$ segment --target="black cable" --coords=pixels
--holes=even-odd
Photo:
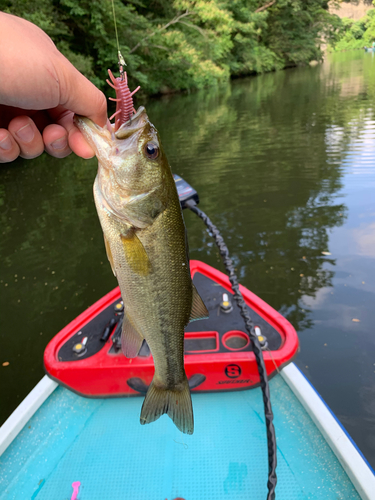
[[[267,487],[268,491],[267,500],[275,500],[275,490],[277,482],[276,468],[277,464],[275,429],[273,423],[273,415],[270,398],[270,393],[267,374],[264,362],[263,354],[251,319],[244,300],[239,288],[238,280],[234,270],[233,262],[229,256],[229,251],[219,231],[206,214],[197,207],[194,200],[190,200],[186,202],[186,206],[200,217],[207,226],[215,241],[218,247],[229,277],[235,299],[240,310],[240,313],[244,320],[252,345],[257,364],[263,396],[265,418],[267,433],[268,457],[268,466],[269,466]]]

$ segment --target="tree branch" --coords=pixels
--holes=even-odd
[[[186,12],[174,18],[165,25],[160,28],[144,38],[131,49],[129,53],[130,54],[132,53],[139,48],[144,41],[150,38],[156,34],[157,33],[167,28],[173,24],[180,22],[181,19],[185,17],[190,15],[191,13],[187,10]]]
[[[193,24],[185,22],[186,21],[179,21],[180,24],[183,24],[198,31],[201,35],[205,37],[206,35],[205,31],[201,28]]]
[[[150,45],[149,46],[149,47],[153,47],[158,48],[162,50],[169,51],[169,48],[159,45],[152,44]]]
[[[261,7],[256,10],[255,9],[255,13],[261,12],[265,10],[269,7],[273,5],[275,2],[276,4],[276,0],[273,0]]]

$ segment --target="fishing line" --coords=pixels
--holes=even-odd
[[[269,353],[270,357],[273,362],[274,365],[277,372],[278,373],[280,373],[279,367],[278,367],[274,358],[273,359],[272,351],[267,347],[265,350]]]
[[[113,15],[115,31],[118,53],[118,63],[120,71],[120,74],[123,80],[123,72],[124,74],[123,66],[126,66],[126,63],[121,53],[120,48],[118,34],[116,19],[115,9],[114,4],[114,0],[111,0],[112,6]]]
[[[183,445],[183,446],[185,450],[188,449],[188,445],[182,440],[182,442],[178,441],[174,439],[173,440],[176,444],[180,444]],[[182,436],[182,431],[181,434]]]
[[[120,49],[118,35],[116,19],[114,3],[114,0],[111,0],[112,5],[113,17],[114,21],[115,33],[117,44],[118,53],[120,53]]]

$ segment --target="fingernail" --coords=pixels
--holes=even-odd
[[[28,124],[23,127],[16,132],[17,137],[23,142],[28,143],[32,141],[34,137],[34,131],[31,126],[32,125]]]
[[[8,136],[1,140],[0,143],[0,148],[4,150],[10,150],[12,147],[12,142]]]
[[[56,150],[62,150],[66,148],[68,143],[66,137],[62,137],[62,138],[56,140],[50,144],[51,147]]]

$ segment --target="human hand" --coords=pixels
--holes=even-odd
[[[26,20],[0,12],[0,163],[12,162],[19,156],[28,159],[34,158],[42,154],[44,150],[58,158],[64,158],[72,152],[84,158],[90,158],[95,154],[73,122],[74,113],[86,116],[99,125],[104,126],[107,120],[107,106],[105,96],[74,67],[57,49],[50,38],[39,28]]]

